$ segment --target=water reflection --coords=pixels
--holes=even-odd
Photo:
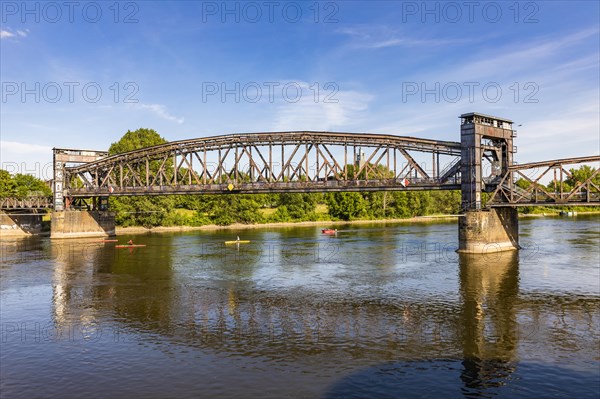
[[[477,256],[469,255],[437,256],[435,242],[449,242],[455,235],[455,226],[398,226],[385,229],[357,228],[334,237],[323,237],[317,229],[243,232],[252,245],[236,247],[223,244],[233,233],[147,235],[134,238],[148,246],[131,251],[92,241],[37,242],[31,253],[50,248],[52,256],[40,258],[30,270],[39,285],[46,284],[51,298],[32,300],[30,307],[51,305],[51,319],[58,331],[77,326],[86,333],[85,352],[95,353],[95,361],[118,374],[107,359],[113,357],[132,364],[128,372],[131,377],[125,385],[101,386],[103,392],[121,397],[125,389],[140,396],[188,396],[202,388],[203,396],[265,396],[344,397],[472,397],[509,396],[530,397],[560,393],[563,385],[554,383],[550,391],[544,381],[568,378],[568,389],[579,397],[588,397],[599,377],[588,372],[598,362],[597,349],[600,342],[598,296],[583,286],[581,295],[559,293],[562,281],[531,279],[531,275],[541,269],[515,252]],[[3,287],[30,287],[32,280],[12,254],[2,266]],[[3,291],[3,314],[16,315],[23,298],[11,290]],[[88,368],[89,379],[80,387],[73,385],[70,397],[82,396],[100,383],[95,381],[95,369]],[[57,341],[54,350],[85,363],[87,357],[78,352],[78,342],[62,346]],[[37,355],[33,351],[10,340],[7,353]],[[565,359],[576,359],[570,371],[554,366]],[[66,371],[52,359],[54,377],[63,378]],[[523,289],[523,270],[529,270],[529,290]],[[19,379],[19,364],[11,362],[12,378]],[[547,259],[542,260],[553,274],[559,269]],[[53,380],[48,376],[35,383],[51,386]],[[161,362],[161,372],[157,373],[155,361]],[[540,367],[530,362],[538,356]],[[577,270],[586,270],[583,262]]]
[[[427,323],[427,314],[437,311],[445,313],[446,317],[453,321],[451,328],[452,333],[446,335],[452,345],[461,349],[462,354],[451,351],[440,353],[431,349],[430,345],[444,348],[439,341],[419,344],[422,356],[405,358],[406,352],[397,356],[406,360],[394,361],[369,367],[352,374],[333,385],[327,394],[326,398],[367,398],[375,396],[388,397],[487,397],[497,394],[498,388],[508,383],[515,368],[517,342],[518,338],[515,303],[518,295],[518,257],[516,251],[488,256],[461,255],[459,261],[459,285],[461,301],[456,309],[438,309],[426,306],[424,314],[418,311],[419,306],[414,306],[397,317]],[[452,310],[461,315],[455,319],[449,316]]]
[[[53,279],[53,316],[58,331],[75,328],[87,329],[100,328],[106,323],[106,314],[139,326],[164,325],[170,322],[172,311],[177,305],[170,254],[163,245],[170,245],[169,238],[165,237],[160,245],[149,245],[144,248],[122,249],[93,240],[58,240],[51,243],[55,253]]]
[[[482,256],[478,255],[461,254],[459,261],[462,303],[462,323],[464,330],[463,353],[464,358],[462,362],[464,368],[460,378],[464,382],[466,396],[471,396],[471,390],[482,393],[505,384],[515,370],[516,351],[518,338],[515,305],[519,289],[518,254],[515,250]]]

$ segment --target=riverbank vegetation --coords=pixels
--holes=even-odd
[[[11,175],[8,171],[0,169],[0,198],[15,197],[21,199],[32,196],[51,196],[52,192],[49,186],[41,180],[31,175],[23,174],[19,174]]]

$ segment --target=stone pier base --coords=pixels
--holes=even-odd
[[[93,237],[106,237],[115,235],[115,213],[107,211],[68,211],[52,212],[50,238],[70,238]]]
[[[20,237],[38,234],[42,233],[42,214],[26,214],[18,213],[20,214],[0,213],[0,238],[16,237]]]
[[[478,253],[482,254],[494,252],[519,249],[518,240],[518,214],[516,209],[507,207],[489,209],[488,210],[474,211],[466,211],[465,215],[459,218],[459,247],[458,252],[467,253]]]

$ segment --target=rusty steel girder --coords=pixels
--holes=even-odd
[[[600,156],[586,156],[588,157],[569,158],[515,165],[511,166],[506,174],[497,182],[497,186],[488,200],[488,206],[557,206],[561,205],[580,206],[600,206],[600,189],[598,184],[595,180],[600,172]],[[567,187],[565,183],[567,179],[574,180],[574,175],[566,168],[583,164],[593,165],[592,173],[589,177],[580,181],[575,181],[572,187]],[[545,185],[539,182],[551,171],[553,172],[552,188],[548,188],[548,184]],[[526,182],[526,188],[519,187],[516,183],[520,179]]]
[[[359,133],[303,132],[237,134],[178,141],[107,157],[92,162],[65,168],[65,195],[72,197],[156,195],[165,194],[299,192],[334,191],[368,191],[410,189],[415,190],[438,189],[460,189],[460,143],[388,135]],[[431,158],[430,168],[419,161],[415,153]],[[441,156],[446,164],[441,166]]]

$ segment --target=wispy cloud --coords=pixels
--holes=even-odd
[[[290,102],[280,104],[277,108],[274,129],[279,131],[286,130],[330,130],[344,128],[351,128],[359,125],[362,120],[365,116],[369,104],[374,98],[371,94],[355,91],[339,91],[326,100],[323,97],[316,102],[313,96],[304,96],[297,102],[292,103]]]
[[[485,76],[494,76],[498,78],[502,76],[507,76],[513,79],[516,73],[538,74],[541,66],[556,67],[557,63],[547,61],[552,57],[558,57],[565,58],[565,51],[585,41],[598,35],[598,28],[590,28],[559,37],[554,35],[522,43],[505,45],[501,48],[496,48],[493,53],[480,52],[474,55],[472,59],[453,71],[454,76],[463,76],[475,79]],[[567,64],[564,60],[561,64]]]
[[[166,120],[174,122],[178,124],[184,123],[184,118],[177,117],[172,115],[167,111],[166,106],[159,104],[139,104],[136,106],[140,109],[149,110],[159,117]]]
[[[30,174],[45,180],[51,179],[53,174],[52,163],[52,147],[38,144],[22,142],[0,140],[0,168],[7,171],[12,174]]]
[[[30,154],[34,153],[39,154],[51,154],[53,148],[37,144],[17,142],[13,141],[0,141],[0,146],[3,152],[5,151],[17,154]]]
[[[352,37],[352,41],[349,46],[356,49],[378,49],[382,48],[404,46],[404,47],[427,46],[433,47],[438,46],[456,45],[472,43],[479,39],[450,39],[416,38],[402,33],[396,30],[382,26],[376,27],[367,27],[357,26],[348,28],[341,28],[335,31],[336,33]]]
[[[15,34],[7,30],[1,30],[0,33],[0,39],[4,39],[8,38],[16,36],[15,35]]]
[[[12,29],[8,28],[0,30],[0,39],[6,39],[16,37],[27,37],[30,31],[29,29],[21,30],[16,30],[16,32],[13,32]]]

